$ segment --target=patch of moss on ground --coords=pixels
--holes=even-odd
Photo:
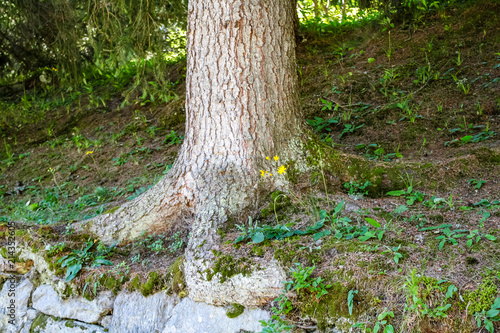
[[[347,302],[347,298],[349,291],[348,287],[344,286],[341,282],[335,282],[328,290],[328,294],[321,297],[319,301],[313,296],[303,293],[299,297],[299,308],[302,314],[314,320],[317,324],[319,330],[324,331],[340,318],[349,318],[354,322],[364,310],[363,304],[367,304],[366,300],[361,300],[360,295],[355,295],[352,315],[349,314],[349,310]],[[339,327],[337,328],[350,330],[350,324],[349,327]]]
[[[470,313],[474,313],[489,310],[491,306],[496,298],[498,293],[498,288],[496,284],[496,277],[485,277],[482,282],[475,291],[465,293],[464,298],[465,304],[469,304],[468,310]]]

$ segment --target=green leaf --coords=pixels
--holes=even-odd
[[[377,228],[380,228],[381,226],[381,224],[377,221],[371,218],[365,218],[366,221],[373,226]]]
[[[469,239],[467,242],[467,246],[470,247],[471,247],[473,242],[472,239]]]
[[[66,282],[68,282],[75,278],[78,273],[82,268],[82,264],[81,263],[77,263],[77,264],[70,266],[67,268],[66,277]]]
[[[494,309],[490,309],[490,310],[486,312],[486,316],[492,318],[497,316],[500,312],[500,310]]]
[[[265,238],[263,233],[262,232],[259,232],[255,233],[252,237],[252,241],[257,244],[263,242]]]
[[[463,137],[460,139],[460,140],[465,143],[469,142],[473,137],[474,136],[468,135]]]
[[[487,330],[491,333],[494,333],[494,330],[493,323],[487,319],[484,319],[484,325]]]
[[[236,239],[233,243],[234,244],[238,243],[246,239],[247,237],[246,235],[242,235],[237,238]]]
[[[316,241],[322,237],[327,236],[331,234],[331,230],[324,230],[315,234],[314,234],[313,238],[315,242]]]
[[[384,333],[394,333],[394,329],[392,325],[387,325],[384,329]]]
[[[394,196],[400,196],[406,194],[406,191],[402,190],[397,190],[399,191],[393,191],[387,192],[387,195]]]
[[[439,250],[441,250],[443,248],[446,241],[447,240],[442,240],[439,245]]]
[[[403,205],[402,205],[398,207],[394,210],[395,215],[396,214],[401,214],[408,210],[407,206]]]
[[[114,263],[109,260],[101,258],[98,258],[94,260],[93,265],[99,267],[101,265],[114,265],[112,264]]]
[[[364,235],[359,237],[360,242],[361,241],[365,241],[371,238],[375,237],[375,232],[373,231],[369,231],[364,234]]]
[[[487,239],[491,241],[495,241],[496,239],[496,237],[488,234],[486,234],[483,236]]]
[[[496,309],[500,309],[500,297],[498,297],[494,302],[494,303],[491,307],[491,308]]]
[[[450,285],[447,290],[447,292],[445,296],[447,298],[451,298],[453,296],[454,292],[456,292],[458,290],[456,286],[452,285]]]

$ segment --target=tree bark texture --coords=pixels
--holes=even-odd
[[[281,160],[300,160],[302,137],[296,68],[294,28],[295,12],[293,0],[191,0],[188,8],[186,102],[186,134],[178,158],[166,177],[144,194],[112,213],[104,214],[93,219],[89,227],[106,241],[117,240],[121,242],[135,238],[143,232],[162,232],[181,222],[191,229],[185,265],[185,276],[191,298],[217,304],[234,302],[256,305],[279,293],[284,275],[275,262],[268,263],[268,268],[254,273],[252,277],[236,277],[223,283],[205,281],[202,273],[214,258],[210,251],[217,248],[217,229],[231,217],[245,221],[250,211],[255,208],[264,191],[270,191],[273,182],[261,181],[260,169],[269,169],[265,157],[279,155]]]

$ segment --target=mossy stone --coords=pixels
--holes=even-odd
[[[47,322],[50,317],[50,316],[43,314],[40,315],[34,319],[30,328],[30,333],[36,333],[43,332],[45,329],[47,325]]]
[[[245,308],[244,306],[237,303],[233,303],[226,311],[226,316],[229,318],[235,318],[242,314],[243,313]]]

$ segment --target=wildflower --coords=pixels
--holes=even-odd
[[[266,160],[270,160],[269,156],[266,156]]]
[[[283,165],[281,165],[278,169],[278,173],[281,174],[282,174],[286,173],[286,169],[288,169]]]
[[[86,155],[93,154],[93,151],[88,151],[87,150]]]
[[[260,170],[261,176],[262,177],[266,176],[265,175],[265,174],[264,170]]]
[[[280,160],[279,159],[279,158],[276,154],[274,157],[275,162],[276,161]]]

